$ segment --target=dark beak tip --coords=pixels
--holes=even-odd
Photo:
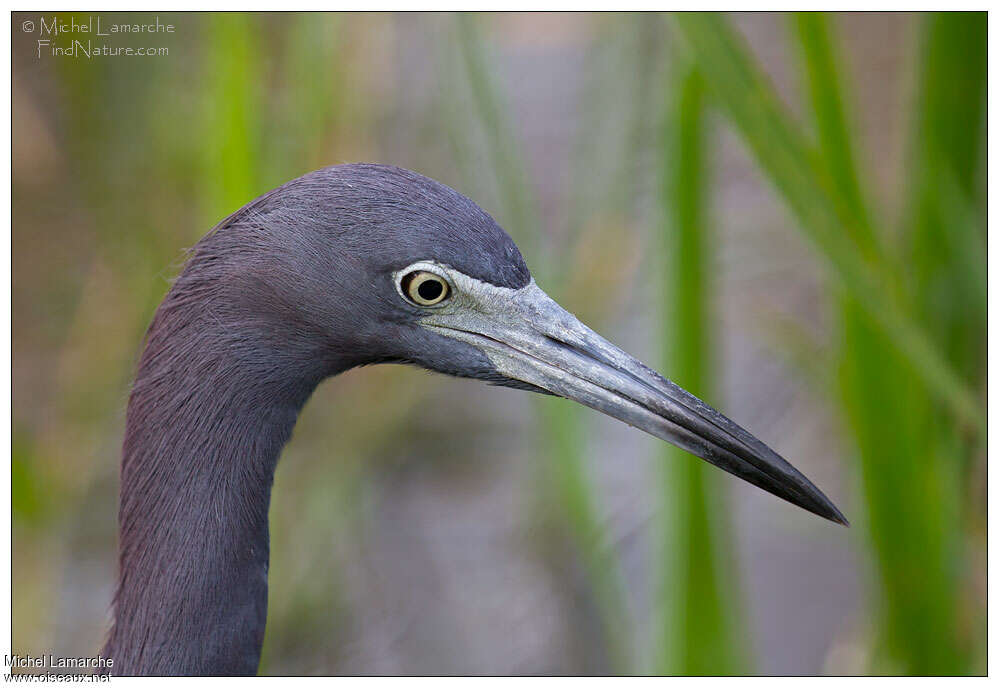
[[[847,528],[851,525],[848,519],[837,509],[835,512],[836,516],[832,520],[837,523]]]
[[[851,525],[847,518],[840,513],[837,511],[831,515],[825,516],[828,520],[841,525],[847,528]]]
[[[769,492],[822,518],[849,528],[850,522],[831,500],[817,487],[795,469],[789,466],[799,479],[794,481],[796,488],[792,490],[782,489],[773,489],[763,486]]]
[[[828,520],[846,527],[850,528],[850,522],[836,506],[827,498],[819,493],[821,498],[816,505],[817,508],[810,508],[809,510],[818,515]]]

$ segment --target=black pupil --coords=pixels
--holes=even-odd
[[[420,283],[417,289],[419,296],[426,301],[432,301],[440,297],[443,292],[444,286],[439,280],[429,279]]]

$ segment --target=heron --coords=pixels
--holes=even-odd
[[[266,623],[269,555],[268,511],[275,467],[301,409],[321,381],[356,367],[382,363],[410,364],[441,373],[571,399],[671,443],[783,499],[836,523],[848,521],[823,493],[778,454],[741,427],[594,332],[545,294],[534,280],[517,246],[491,216],[459,192],[418,173],[383,164],[344,164],[309,173],[260,196],[220,222],[189,251],[185,265],[160,304],[147,331],[128,401],[120,474],[118,579],[104,656],[113,659],[113,674],[256,674]]]

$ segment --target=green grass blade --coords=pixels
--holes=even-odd
[[[595,601],[599,616],[599,635],[605,657],[592,665],[606,667],[605,671],[621,674],[631,672],[633,659],[624,585],[612,541],[598,517],[596,499],[584,462],[586,445],[581,414],[571,401],[552,398],[539,398],[536,403],[540,415],[539,440],[545,454],[550,483],[546,488],[557,500],[560,519],[572,529],[571,535],[587,576],[589,591]]]
[[[925,674],[966,673],[968,658],[958,634],[958,580],[953,574],[953,562],[961,559],[962,530],[958,519],[959,491],[951,460],[954,452],[937,441],[935,428],[948,426],[931,420],[932,403],[928,391],[882,330],[877,328],[850,292],[842,292],[839,300],[843,338],[840,350],[842,406],[857,439],[870,535],[880,579],[882,612],[879,633],[882,651],[872,667],[879,671]],[[867,210],[853,156],[854,147],[847,123],[849,119],[827,18],[819,12],[796,16],[793,24],[802,54],[810,107],[818,138],[818,162],[827,174],[847,216],[856,218],[853,237],[860,248],[877,257],[877,239],[867,221]],[[910,573],[919,568],[918,579]]]
[[[910,237],[907,258],[915,274],[917,300],[921,318],[969,384],[977,385],[982,378],[986,319],[984,282],[985,262],[984,222],[969,228],[969,213],[953,214],[963,207],[984,207],[984,184],[979,155],[984,148],[984,115],[987,72],[986,13],[940,13],[926,16],[922,45],[922,58],[907,214],[905,221],[906,234]]]
[[[332,163],[329,157],[329,141],[338,133],[347,108],[345,79],[348,62],[342,59],[344,16],[336,14],[322,14],[294,13],[282,18],[280,33],[273,37],[278,50],[277,69],[279,87],[267,103],[270,107],[266,137],[267,147],[263,154],[266,163],[264,186],[272,188],[294,177]]]
[[[917,315],[966,382],[983,391],[986,360],[985,226],[976,210],[985,206],[983,156],[985,145],[984,113],[987,76],[987,21],[985,13],[941,13],[924,15],[923,24],[907,208],[902,231]],[[933,492],[945,506],[927,526],[937,539],[929,538],[927,575],[939,583],[939,595],[927,598],[910,595],[905,599],[914,609],[929,608],[938,614],[927,624],[910,616],[894,619],[900,635],[913,643],[895,650],[909,666],[922,673],[971,673],[984,671],[984,656],[971,645],[984,635],[986,616],[966,580],[971,561],[984,556],[985,513],[969,506],[976,503],[971,467],[984,460],[984,438],[969,438],[958,426],[937,422],[939,407],[927,400],[921,429],[923,443],[933,455],[926,468]],[[970,558],[972,549],[978,549],[978,557]]]
[[[207,28],[206,43],[208,52],[204,95],[207,129],[204,133],[205,177],[207,226],[211,226],[246,203],[263,190],[259,186],[260,113],[262,105],[258,79],[263,70],[258,58],[260,42],[254,17],[247,14],[213,14]]]
[[[884,260],[884,255],[869,219],[868,204],[863,194],[855,161],[855,152],[844,102],[842,79],[839,72],[826,16],[818,12],[804,12],[793,15],[792,23],[802,52],[806,86],[818,140],[818,151],[824,173],[828,174],[835,200],[840,206],[839,215],[845,219],[843,227],[868,260]]]
[[[672,674],[714,675],[740,673],[742,664],[733,640],[733,608],[725,559],[721,552],[727,550],[726,511],[717,498],[718,482],[714,469],[685,452],[663,444],[663,514],[669,514],[663,546],[660,630],[662,634],[658,672]],[[673,372],[675,381],[699,397],[712,399],[712,341],[710,307],[714,293],[710,268],[712,249],[705,216],[707,191],[705,109],[702,80],[694,69],[684,69],[671,82],[664,135],[662,210],[666,225],[661,235],[665,302],[662,336],[664,368]]]
[[[673,20],[713,95],[733,123],[756,160],[799,220],[799,227],[814,244],[841,285],[852,293],[874,322],[889,335],[891,342],[913,363],[913,369],[958,417],[981,432],[985,428],[984,414],[976,394],[962,379],[919,324],[914,321],[894,299],[900,277],[890,272],[887,265],[872,264],[864,258],[844,226],[856,218],[844,218],[834,200],[837,196],[826,173],[780,103],[776,94],[724,17],[718,14],[684,13],[673,16]]]
[[[538,426],[540,444],[545,450],[552,492],[564,517],[571,527],[601,616],[603,640],[610,670],[616,673],[628,673],[632,664],[627,599],[614,551],[598,516],[595,495],[587,477],[584,461],[585,433],[578,408],[561,399],[539,398],[537,402],[542,422]],[[489,153],[489,162],[496,175],[504,224],[532,258],[532,271],[556,299],[559,285],[565,276],[555,261],[549,259],[529,185],[527,172],[517,152],[517,146],[491,75],[486,65],[475,15],[459,14],[456,21],[458,40],[476,114],[483,127]]]
[[[939,451],[927,430],[935,421],[925,386],[855,302],[847,296],[842,306],[841,379],[843,408],[857,441],[868,530],[878,573],[880,611],[877,620],[873,669],[876,673],[958,674],[967,672],[967,659],[960,648],[957,613],[957,565],[963,558],[958,544],[962,536],[957,510],[959,503],[954,477],[946,452]]]
[[[529,253],[537,255],[546,248],[541,240],[540,226],[535,203],[526,179],[526,167],[522,162],[515,146],[513,134],[504,114],[504,109],[481,50],[481,41],[475,15],[460,12],[456,17],[458,27],[457,36],[471,91],[488,145],[490,161],[495,172],[509,229]],[[550,263],[542,258],[542,264]]]

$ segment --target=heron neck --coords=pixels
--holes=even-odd
[[[119,581],[115,601],[115,618],[105,652],[114,659],[113,674],[256,674],[266,621],[269,546],[268,511],[275,464],[293,429],[299,410],[324,374],[282,359],[287,353],[269,349],[265,339],[229,334],[205,321],[187,321],[161,309],[150,330],[128,407],[122,464],[119,521]]]

